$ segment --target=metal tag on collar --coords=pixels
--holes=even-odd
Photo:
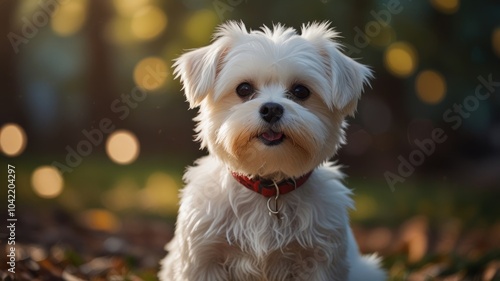
[[[276,190],[276,196],[272,197],[269,198],[267,202],[267,206],[269,213],[270,217],[271,215],[275,215],[278,219],[282,219],[282,216],[280,216],[280,209],[281,209],[278,204],[278,200],[280,195],[280,191],[278,186],[274,180],[273,182],[274,186]],[[274,201],[274,208],[272,208],[271,203],[271,201]]]

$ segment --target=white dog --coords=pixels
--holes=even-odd
[[[339,50],[339,44],[334,41],[337,35],[326,23],[315,23],[303,26],[300,35],[293,29],[277,25],[272,29],[264,27],[259,31],[247,31],[242,23],[229,22],[219,28],[211,45],[185,53],[175,62],[175,72],[182,82],[191,108],[200,107],[196,128],[197,138],[211,154],[198,160],[195,166],[188,169],[184,177],[186,185],[183,190],[174,239],[166,247],[169,253],[163,261],[159,277],[165,281],[265,281],[300,280],[323,281],[374,281],[385,280],[385,273],[379,269],[378,258],[361,256],[349,225],[348,210],[354,207],[350,191],[341,183],[343,176],[336,166],[325,162],[333,156],[344,141],[344,117],[354,114],[358,100],[372,73],[368,68],[345,56]]]

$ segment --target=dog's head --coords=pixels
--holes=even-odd
[[[247,31],[242,23],[229,22],[219,28],[211,45],[190,51],[178,58],[174,65],[176,74],[182,81],[187,99],[191,108],[200,107],[199,115],[195,119],[198,123],[196,130],[203,147],[207,147],[210,153],[215,155],[233,171],[247,175],[271,178],[278,180],[287,177],[299,177],[334,155],[344,138],[344,118],[348,115],[353,115],[364,87],[371,75],[371,71],[365,66],[340,53],[339,46],[334,40],[338,35],[325,23],[315,23],[303,26],[300,35],[293,29],[277,25],[271,29],[264,27],[258,31]]]

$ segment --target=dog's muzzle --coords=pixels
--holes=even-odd
[[[265,121],[270,125],[277,123],[280,120],[284,113],[284,109],[282,105],[272,102],[267,102],[262,105],[259,111],[261,118]],[[282,132],[276,131],[270,128],[259,135],[259,139],[265,144],[271,146],[279,144],[283,141],[285,136]]]

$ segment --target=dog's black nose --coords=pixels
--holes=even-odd
[[[259,111],[260,115],[266,122],[271,123],[271,124],[276,122],[282,117],[284,110],[283,106],[277,103],[271,102],[269,102],[262,105]]]

